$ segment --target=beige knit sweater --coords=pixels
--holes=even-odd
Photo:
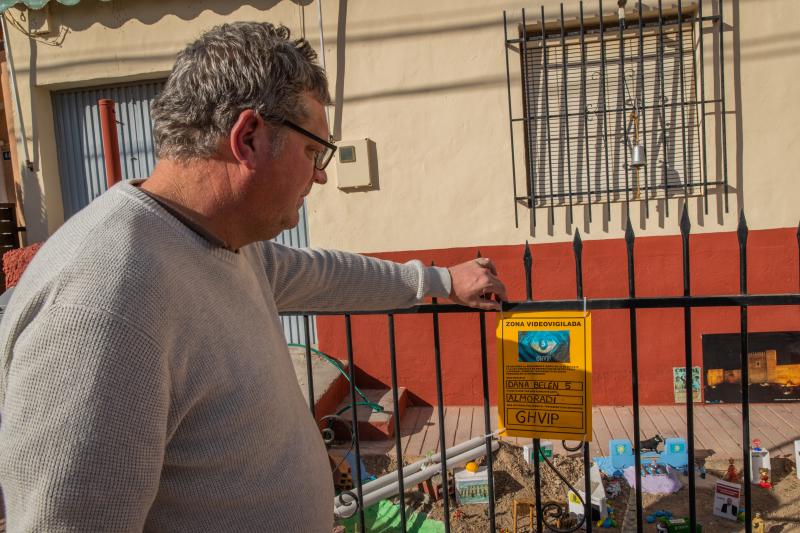
[[[0,482],[6,501],[8,530],[58,532],[175,531],[198,532],[331,532],[333,491],[327,455],[293,372],[278,313],[284,310],[345,310],[411,306],[425,296],[447,296],[450,278],[443,269],[427,268],[417,261],[403,265],[340,252],[288,248],[269,242],[250,245],[235,253],[214,246],[179,222],[129,182],[113,188],[67,222],[37,254],[16,289],[0,327]]]

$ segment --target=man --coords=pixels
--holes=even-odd
[[[329,532],[332,524],[333,489],[326,452],[294,375],[278,315],[279,311],[373,309],[416,305],[424,296],[439,296],[487,310],[499,306],[491,297],[505,298],[505,290],[489,260],[476,260],[447,269],[427,268],[415,261],[403,265],[335,251],[290,249],[267,241],[298,222],[298,209],[314,183],[326,183],[325,167],[334,153],[327,139],[324,105],[329,101],[327,82],[306,40],[289,41],[289,30],[268,24],[240,23],[213,28],[180,54],[165,88],[152,107],[158,164],[148,180],[117,185],[67,222],[38,253],[18,285],[0,328],[2,423],[0,430],[0,482],[5,492],[9,531],[282,531]]]

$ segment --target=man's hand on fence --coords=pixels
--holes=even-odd
[[[447,268],[451,274],[452,288],[450,298],[453,302],[485,310],[500,310],[500,301],[507,301],[506,287],[497,276],[497,271],[489,258],[478,258],[467,262]]]

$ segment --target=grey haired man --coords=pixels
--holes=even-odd
[[[446,268],[425,267],[418,261],[400,264],[337,251],[286,248],[268,240],[298,223],[298,209],[313,185],[326,183],[325,168],[336,149],[328,140],[324,106],[330,102],[326,79],[305,39],[292,40],[286,28],[264,23],[236,23],[213,28],[180,53],[164,90],[152,107],[158,162],[149,179],[118,184],[68,221],[48,240],[23,275],[0,326],[0,480],[5,496],[9,531],[297,531],[330,533],[332,522],[333,488],[324,446],[295,379],[278,315],[279,311],[373,309],[412,306],[427,296],[448,297],[455,302],[490,310],[499,305],[485,294],[505,299],[505,289],[488,258]]]

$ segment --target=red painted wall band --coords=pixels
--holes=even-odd
[[[641,404],[669,404],[674,402],[672,367],[684,366],[683,309],[637,310]],[[593,318],[593,403],[597,405],[623,405],[632,403],[629,319],[627,310],[594,311]],[[444,398],[447,405],[480,405],[482,400],[479,324],[477,315],[440,315]],[[797,292],[800,286],[796,228],[750,231],[748,243],[748,287],[751,294]],[[433,352],[432,320],[430,316],[396,316],[398,385],[407,387],[415,403],[436,405],[436,391]],[[739,293],[738,241],[734,232],[691,235],[690,241],[691,285],[693,295],[719,295]],[[681,236],[637,238],[635,246],[636,295],[641,297],[682,295]],[[585,295],[589,298],[627,296],[627,270],[625,244],[622,239],[585,241],[583,253]],[[390,386],[387,318],[383,316],[357,316],[353,318],[354,357],[359,387]],[[572,243],[533,245],[533,294],[535,299],[574,299],[576,292]],[[696,308],[692,310],[692,345],[694,365],[702,367],[702,334],[739,332],[739,308]],[[493,259],[513,301],[525,299],[525,284],[522,263],[523,246],[480,246],[483,256]],[[800,307],[749,308],[749,332],[800,331]],[[374,256],[401,262],[416,259],[441,265],[455,264],[477,257],[475,248],[379,253]],[[346,358],[343,317],[318,317],[319,349],[338,358]],[[496,397],[494,314],[486,315],[492,403]]]

